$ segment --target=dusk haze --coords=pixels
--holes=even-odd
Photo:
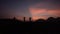
[[[29,17],[32,17],[33,20],[40,19],[40,18],[43,19],[47,19],[49,17],[60,17],[60,4],[59,0],[1,0],[0,3],[0,18],[11,18],[15,17],[20,20],[23,20],[23,16],[24,18],[25,16],[27,21]]]

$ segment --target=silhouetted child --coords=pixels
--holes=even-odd
[[[31,19],[33,18],[29,17],[29,21],[33,21]]]
[[[25,21],[26,17],[22,18],[24,19],[24,23]]]

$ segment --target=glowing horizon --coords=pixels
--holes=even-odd
[[[23,19],[23,17],[26,17],[26,20],[28,20],[28,17],[32,17],[33,20],[39,19],[39,18],[43,19],[47,19],[49,17],[60,17],[60,1],[58,0],[22,0],[24,1],[20,0],[10,0],[12,1],[7,0],[3,1],[1,0],[0,3],[1,1],[0,5],[1,3],[0,8],[1,6],[0,10],[1,8],[0,13],[0,18],[13,18],[14,16],[18,19],[24,20]]]

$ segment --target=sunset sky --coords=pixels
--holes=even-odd
[[[28,17],[31,17],[35,20],[41,18],[45,19],[49,17],[60,17],[60,0],[0,0],[0,18],[13,18],[14,16],[18,19],[22,19],[23,17],[27,17],[28,20]]]

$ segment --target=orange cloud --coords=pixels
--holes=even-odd
[[[48,14],[58,17],[60,17],[60,10],[50,10],[49,9]]]
[[[55,9],[55,10],[39,9],[39,8],[29,8],[29,10],[32,16],[33,20],[39,19],[39,18],[42,18],[42,19],[47,19],[49,15],[50,17],[60,17],[60,10],[57,10]],[[45,14],[47,14],[45,15]],[[44,15],[43,14],[44,14]],[[38,16],[39,15],[39,16]],[[42,16],[43,15],[43,16]]]
[[[32,18],[33,20],[42,19],[47,19],[49,17],[45,16],[33,16]]]
[[[43,3],[37,3],[29,7],[29,10],[31,14],[33,19],[35,20],[41,18],[45,19],[49,17],[60,17],[60,9],[56,6],[50,3],[45,3],[47,4]]]
[[[41,14],[46,12],[46,9],[40,9],[36,8],[38,9],[34,8],[29,8],[29,10],[32,15]]]

